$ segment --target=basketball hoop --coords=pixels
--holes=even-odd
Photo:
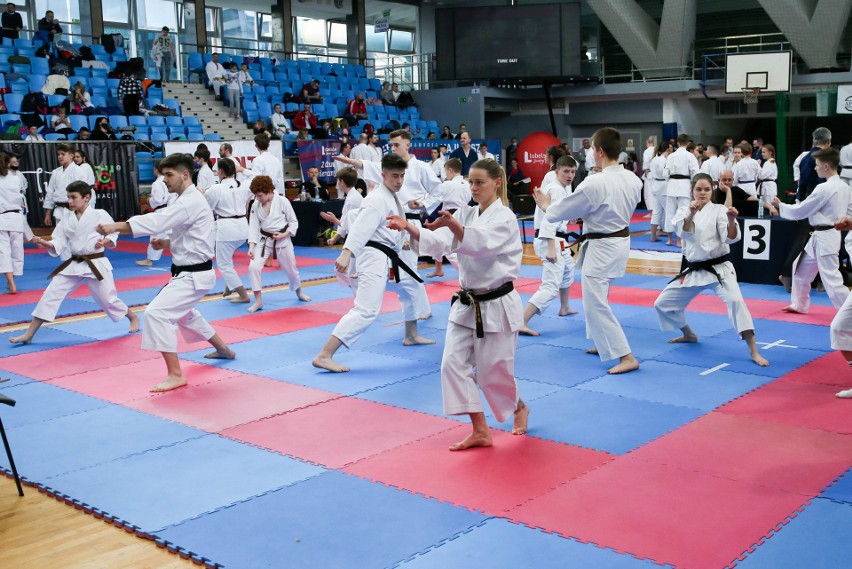
[[[761,92],[761,88],[757,87],[753,88],[742,88],[743,98],[745,104],[753,104],[757,103]]]

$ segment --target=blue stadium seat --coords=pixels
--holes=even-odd
[[[107,88],[107,81],[105,77],[97,77],[93,75],[89,82],[89,86],[93,88],[96,87],[100,87]]]
[[[128,116],[128,122],[130,126],[142,127],[146,127],[147,132],[147,121],[146,117],[142,116]]]
[[[216,133],[210,133],[204,135],[204,140],[209,141],[221,141],[222,139],[220,135]]]
[[[156,135],[161,135],[167,137],[168,135],[168,130],[166,126],[161,126],[150,126],[149,129],[152,141]]]
[[[12,72],[27,76],[31,74],[32,70],[31,65],[27,64],[12,64]]]
[[[34,45],[33,40],[26,38],[17,38],[12,40],[13,45],[17,48],[32,48]]]
[[[44,86],[46,79],[46,75],[36,74],[31,74],[29,77],[29,88],[31,92],[41,91]]]
[[[188,79],[191,80],[193,74],[199,74],[199,82],[202,75],[204,75],[204,70],[205,62],[203,61],[202,54],[195,52],[189,53],[188,64],[189,69],[188,74]]]
[[[118,89],[118,88],[120,84],[120,79],[112,78],[107,77],[107,84],[108,88],[113,89]]]
[[[182,111],[179,101],[176,99],[164,99],[163,102],[167,107],[176,111],[178,115],[181,115]]]
[[[201,126],[200,119],[199,121],[198,117],[192,116],[185,116],[187,117],[183,117],[183,124],[187,126],[196,126],[200,128]]]
[[[50,74],[50,65],[47,59],[43,58],[36,58],[31,60],[31,64],[33,73],[34,73],[46,76]]]
[[[44,137],[45,141],[50,141],[67,140],[66,135],[57,133],[51,133],[44,135]]]
[[[92,103],[94,104],[94,99],[96,98],[105,100],[108,96],[108,89],[105,87],[90,87],[90,91],[92,98]]]
[[[185,135],[186,131],[183,125],[178,126],[173,126],[167,127],[167,132],[170,139],[174,139]]]
[[[150,138],[150,140],[155,141],[168,141],[169,139],[166,133],[164,132],[152,132]]]
[[[183,118],[178,116],[164,116],[165,121],[165,125],[170,126],[183,126]]]
[[[133,139],[137,141],[146,141],[150,139],[150,137],[147,133],[147,127],[145,127],[145,129],[144,133],[138,131],[133,135]]]
[[[71,125],[71,128],[78,131],[81,128],[89,128],[88,116],[75,114],[68,117]]]
[[[87,91],[89,88],[89,81],[90,77],[84,76],[78,76],[76,75],[69,78],[71,85],[72,90],[77,82],[81,83]]]
[[[129,126],[128,119],[125,115],[111,115],[108,117],[110,123],[114,129],[125,127]]]
[[[187,140],[194,141],[200,141],[204,140],[204,135],[202,129],[189,129],[188,127],[186,136]]]
[[[147,118],[147,124],[150,126],[164,126],[168,123],[166,123],[166,118],[161,116],[153,115],[149,115]]]
[[[21,104],[23,99],[23,95],[13,94],[15,93],[4,94],[3,99],[7,108],[7,113],[19,114],[21,111]]]
[[[300,109],[299,105],[295,103],[290,102],[285,104],[285,112],[298,112]]]
[[[105,48],[106,47],[101,44],[93,44],[89,47],[91,47],[92,54],[96,56],[100,55],[104,55],[107,53]]]
[[[64,95],[47,95],[47,102],[49,107],[55,107],[60,105],[68,98]]]

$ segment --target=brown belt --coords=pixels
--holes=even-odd
[[[264,239],[261,255],[262,257],[265,256],[266,245],[269,238],[274,240],[273,236],[275,232],[268,232],[260,228],[261,235],[267,239]],[[277,252],[276,247],[272,244],[272,258],[277,260]],[[281,229],[276,232],[278,233],[282,233],[288,230],[290,224],[287,224]]]
[[[53,271],[49,274],[47,278],[52,278],[58,274],[73,262],[84,262],[87,264],[97,280],[102,281],[103,277],[92,260],[105,257],[104,252],[85,255],[73,255],[62,263]]]

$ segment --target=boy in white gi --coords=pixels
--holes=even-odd
[[[167,208],[150,214],[135,216],[125,222],[100,224],[98,231],[103,235],[114,233],[132,233],[135,237],[152,235],[171,231],[170,239],[159,239],[152,242],[155,248],[170,248],[172,255],[172,278],[145,309],[145,325],[142,338],[142,349],[160,351],[167,366],[167,378],[151,389],[155,392],[172,390],[186,385],[187,381],[182,372],[177,352],[177,332],[179,328],[187,342],[208,341],[216,350],[207,354],[207,358],[232,359],[236,356],[194,306],[215,286],[216,277],[212,267],[214,221],[212,211],[199,190],[192,184],[191,175],[194,168],[192,156],[188,154],[172,154],[161,160],[161,169],[165,183],[171,193],[177,194],[175,201]]]
[[[831,348],[840,351],[850,368],[852,368],[852,295],[849,295],[843,305],[835,316],[831,323],[830,330],[830,334]],[[834,225],[838,231],[852,231],[852,219],[849,217],[845,217]],[[835,395],[840,398],[848,398],[852,399],[852,388],[838,391]],[[845,243],[847,250],[852,250],[852,232],[847,235]]]
[[[518,331],[522,323],[522,302],[512,283],[520,274],[522,248],[515,215],[506,205],[506,176],[499,164],[492,158],[474,162],[469,172],[473,198],[478,205],[460,207],[454,215],[442,210],[439,218],[422,229],[399,216],[390,216],[388,227],[407,231],[421,254],[437,257],[451,251],[458,253],[461,290],[455,296],[450,313],[441,368],[444,412],[449,415],[468,414],[472,424],[472,433],[463,440],[449,447],[452,451],[491,446],[492,439],[483,410],[481,390],[497,420],[503,422],[514,417],[513,434],[520,435],[526,433],[529,409],[520,398],[514,374],[514,362]]]
[[[387,283],[394,280],[397,284],[396,292],[400,299],[405,325],[404,345],[431,344],[435,342],[418,335],[417,320],[429,315],[416,302],[415,297],[423,287],[414,267],[409,266],[401,255],[404,245],[403,235],[386,227],[386,219],[392,215],[404,216],[404,210],[398,194],[403,187],[407,165],[405,160],[396,154],[389,154],[382,158],[382,184],[369,193],[364,199],[358,214],[350,229],[342,252],[335,262],[335,269],[340,273],[347,274],[352,256],[358,259],[358,285],[353,308],[341,318],[328,340],[312,363],[316,367],[335,372],[348,372],[348,368],[334,361],[333,356],[341,346],[351,347],[362,335],[379,314]]]
[[[263,308],[261,273],[268,258],[276,259],[280,267],[288,277],[290,290],[294,291],[299,301],[308,302],[312,300],[302,290],[291,238],[298,231],[298,220],[288,199],[274,192],[274,184],[269,176],[255,176],[251,182],[250,189],[255,198],[249,213],[248,254],[250,258],[249,271],[252,289],[255,300],[247,312],[255,312]]]
[[[839,152],[829,147],[812,153],[816,163],[815,171],[819,177],[824,179],[804,201],[794,205],[783,204],[777,196],[772,200],[782,218],[796,220],[807,219],[811,227],[810,235],[801,253],[793,264],[791,304],[781,310],[793,313],[807,313],[809,309],[811,283],[818,272],[824,287],[834,307],[838,309],[843,305],[849,294],[849,290],[844,284],[839,269],[840,232],[835,229],[835,223],[850,215],[850,204],[852,196],[852,189],[838,176]]]
[[[269,137],[264,134],[259,134],[254,137],[255,146],[258,151],[258,156],[252,160],[250,172],[245,170],[244,173],[256,176],[264,175],[271,178],[274,185],[275,191],[283,196],[286,190],[283,177],[283,167],[280,159],[278,159],[268,151],[270,143]]]
[[[766,366],[770,363],[759,354],[756,343],[753,322],[738,285],[735,269],[728,259],[731,244],[742,239],[736,218],[739,212],[731,206],[733,200],[731,191],[726,194],[725,205],[712,203],[713,181],[709,174],[699,173],[692,182],[692,200],[689,205],[676,213],[673,221],[675,228],[683,243],[683,254],[686,264],[681,273],[672,279],[656,300],[655,305],[662,330],[667,331],[681,329],[682,336],[672,339],[670,343],[695,343],[699,339],[686,322],[685,311],[688,304],[705,289],[709,288],[725,302],[733,326],[748,346],[752,360],[760,366]]]
[[[13,158],[4,153],[0,155],[0,272],[5,275],[9,294],[16,294],[16,286],[14,277],[23,275],[24,261],[24,241],[30,241],[33,235],[27,222],[25,211],[26,207],[25,194],[25,179],[22,175],[18,175],[9,168],[9,162]]]
[[[68,214],[59,221],[50,241],[35,237],[32,241],[39,246],[47,249],[50,255],[59,257],[64,261],[47,277],[52,279],[32,314],[33,318],[26,332],[22,335],[8,339],[13,343],[29,343],[42,324],[53,321],[64,299],[80,285],[85,283],[95,301],[114,322],[126,317],[130,323],[129,332],[133,333],[139,330],[139,318],[118,298],[112,273],[112,266],[104,254],[104,249],[114,249],[118,234],[113,231],[100,235],[97,228],[104,224],[111,224],[113,220],[106,211],[89,207],[92,189],[84,182],[77,181],[68,185],[67,192]]]
[[[246,218],[246,209],[251,193],[246,185],[241,186],[236,180],[236,166],[232,160],[226,158],[218,160],[217,169],[220,183],[212,186],[203,194],[215,215],[216,261],[217,265],[226,285],[224,296],[228,296],[232,292],[236,292],[239,296],[230,300],[234,303],[249,303],[250,299],[234,266],[233,257],[236,250],[245,243],[248,237],[248,224]]]
[[[56,145],[59,166],[51,172],[51,175],[45,195],[43,204],[44,214],[44,225],[52,226],[51,213],[58,223],[65,215],[69,215],[68,210],[67,194],[66,190],[69,184],[76,181],[85,181],[85,172],[74,163],[74,147],[66,142]]]
[[[743,142],[734,147],[733,156],[734,162],[732,169],[734,176],[734,185],[747,192],[750,196],[757,197],[757,182],[760,175],[761,167],[759,163],[751,157],[753,149],[752,145],[746,142]]]
[[[652,212],[651,223],[650,241],[655,242],[659,242],[659,233],[665,233],[665,225],[667,201],[666,192],[668,180],[668,172],[666,168],[667,159],[671,152],[671,146],[667,141],[663,141],[657,149],[657,155],[652,159],[650,169],[650,175],[653,180],[653,191],[655,194],[655,208]],[[672,237],[673,233],[668,233],[667,245],[673,245]]]
[[[148,201],[148,205],[155,211],[162,210],[175,200],[176,194],[170,193],[163,180],[163,177],[160,171],[160,160],[157,160],[154,166],[155,180],[151,185],[151,189]],[[135,262],[141,266],[152,266],[154,261],[158,261],[162,256],[162,249],[155,249],[151,243],[156,239],[163,239],[168,238],[168,234],[160,234],[151,236],[146,253],[146,258]]]
[[[569,299],[570,287],[574,280],[575,263],[565,240],[569,237],[565,222],[554,223],[545,221],[545,212],[536,206],[535,218],[539,220],[539,228],[536,232],[534,249],[542,264],[542,275],[540,287],[532,297],[524,310],[524,325],[519,331],[523,335],[539,336],[538,332],[530,329],[528,325],[533,316],[546,310],[558,295],[560,299],[559,317],[578,313],[570,308]],[[573,192],[572,184],[577,170],[577,163],[573,157],[565,155],[559,158],[556,163],[556,180],[541,190],[550,195],[552,202],[562,200]]]
[[[620,359],[619,363],[607,371],[611,374],[619,374],[638,369],[639,363],[633,355],[625,335],[608,302],[608,295],[612,280],[625,275],[630,249],[629,222],[641,197],[642,181],[632,172],[621,167],[617,161],[621,148],[620,132],[611,128],[602,128],[593,135],[591,148],[599,174],[587,177],[574,193],[551,205],[551,198],[537,189],[535,196],[537,204],[546,212],[545,221],[558,222],[579,218],[584,220],[584,239],[578,258],[583,271],[583,306],[586,319],[586,333],[596,346],[587,352],[598,355],[602,361]]]
[[[446,161],[444,168],[444,175],[445,181],[441,183],[439,189],[443,203],[442,209],[453,213],[462,206],[468,205],[471,199],[471,191],[469,182],[461,175],[462,162],[456,158],[452,158]],[[442,267],[443,259],[439,257],[434,259],[436,269],[431,273],[427,274],[427,278],[440,277],[445,276]],[[453,253],[449,253],[447,257],[453,267],[458,269],[457,256]]]
[[[682,134],[677,137],[678,148],[666,159],[667,180],[664,230],[670,234],[674,231],[672,221],[675,214],[679,209],[686,206],[690,200],[690,181],[699,171],[700,167],[696,157],[687,148],[690,142],[688,135]]]
[[[320,212],[320,217],[327,222],[337,226],[337,231],[335,235],[326,241],[328,245],[332,246],[346,237],[347,233],[343,226],[343,220],[347,219],[350,213],[360,208],[364,198],[355,187],[358,178],[356,169],[349,167],[344,167],[335,174],[337,192],[345,194],[345,199],[340,219],[331,212]]]

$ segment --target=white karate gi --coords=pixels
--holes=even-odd
[[[177,198],[176,194],[169,193],[166,185],[165,185],[163,176],[159,176],[152,184],[148,202],[149,206],[156,210],[165,208]],[[149,243],[147,250],[147,259],[151,261],[158,261],[162,256],[163,251],[154,249]],[[169,232],[164,233],[151,236],[151,238],[165,239],[169,237]]]
[[[596,165],[594,151],[590,148],[585,150],[585,165],[588,175],[596,174]]]
[[[657,154],[651,162],[651,167],[650,176],[653,180],[656,206],[652,213],[651,224],[663,229],[665,224],[667,201],[666,191],[668,180],[668,173],[666,169],[666,157]]]
[[[585,241],[581,247],[578,262],[583,271],[583,305],[586,318],[586,328],[587,338],[592,339],[602,361],[613,360],[632,353],[626,338],[619,323],[613,314],[607,298],[612,280],[625,275],[630,249],[630,237],[612,237]],[[599,175],[587,177],[574,192],[558,202],[551,204],[546,213],[545,220],[549,222],[560,222],[581,217],[584,221],[584,232],[589,233],[612,233],[629,226],[631,217],[641,197],[642,182],[635,174],[618,165],[606,167]]]
[[[263,151],[251,161],[251,175],[254,176],[264,175],[270,177],[273,183],[276,193],[284,195],[286,189],[284,181],[282,163],[273,155],[267,151]]]
[[[392,248],[411,269],[416,271],[416,264],[412,266],[402,257],[404,237],[401,232],[388,229],[386,218],[391,215],[404,215],[403,207],[397,195],[381,183],[365,197],[349,230],[344,248],[352,252],[358,263],[358,283],[354,306],[338,323],[331,334],[337,338],[347,347],[351,347],[362,335],[379,314],[392,265],[386,254],[372,247],[366,246],[367,241],[375,241]],[[428,300],[425,308],[416,304],[416,297],[421,290],[425,296],[425,287],[400,268],[400,281],[394,287],[402,305],[403,320],[415,321],[429,314]],[[417,254],[412,252],[416,263]]]
[[[745,191],[751,196],[757,196],[757,191],[756,182],[760,175],[761,167],[759,163],[750,157],[744,157],[732,167],[732,171],[734,175],[734,185],[739,187]]]
[[[700,168],[696,157],[684,147],[679,147],[676,151],[670,154],[666,160],[667,177],[664,231],[669,232],[675,231],[672,220],[676,212],[681,208],[687,206],[690,200],[691,179],[698,173]],[[673,179],[675,175],[684,176],[689,178]]]
[[[687,325],[685,310],[688,304],[705,289],[709,288],[725,302],[734,329],[741,335],[745,331],[754,329],[753,322],[738,285],[735,269],[729,260],[713,267],[720,277],[721,283],[710,271],[694,270],[668,284],[656,300],[655,306],[662,331],[680,330]],[[714,259],[730,253],[729,245],[741,239],[739,225],[735,224],[737,233],[734,239],[728,238],[727,208],[723,205],[708,203],[693,217],[693,231],[683,230],[684,221],[689,213],[689,207],[679,210],[674,217],[674,227],[683,240],[683,254],[688,261],[696,262]]]
[[[774,159],[768,159],[762,166],[758,178],[760,182],[759,192],[762,197],[762,201],[767,205],[771,205],[773,198],[777,196],[777,184],[778,170],[777,165]]]
[[[52,279],[31,315],[49,323],[54,320],[63,300],[81,284],[86,284],[93,299],[114,322],[126,316],[128,309],[127,305],[118,298],[112,273],[112,265],[106,257],[90,260],[104,279],[98,280],[87,262],[72,262]],[[111,216],[105,210],[98,210],[88,205],[78,220],[76,213],[72,212],[58,223],[52,234],[54,250],[48,249],[49,254],[64,261],[74,255],[87,255],[104,252],[104,248],[96,248],[96,243],[104,238],[97,231],[97,225],[113,223]],[[118,237],[118,232],[104,237],[115,243]]]
[[[358,190],[359,189],[352,187],[346,194],[340,218],[341,224],[337,227],[338,234],[344,237],[348,234],[349,224],[344,227],[345,220],[349,217],[350,213],[360,208],[364,198]]]
[[[714,182],[718,182],[721,173],[725,168],[725,162],[718,156],[713,156],[705,160],[701,165],[700,172],[708,174]]]
[[[205,70],[208,80],[212,87],[215,95],[221,95],[221,87],[225,84],[226,70],[221,64],[215,63],[212,60],[205,65]]]
[[[187,342],[209,341],[215,334],[215,330],[194,307],[214,286],[217,279],[212,269],[207,271],[183,272],[171,279],[148,306],[145,311],[142,344],[143,349],[169,353],[177,353],[177,341],[176,330],[179,329]],[[133,217],[128,221],[135,237],[171,232],[170,243],[173,264],[178,267],[200,264],[212,260],[214,254],[213,243],[214,220],[212,212],[201,192],[192,184],[167,207],[153,213]]]
[[[350,158],[362,161],[376,162],[380,162],[383,154],[379,148],[369,144],[359,144],[352,148],[350,155]]]
[[[0,177],[0,273],[10,273],[14,276],[19,276],[23,274],[24,262],[24,240],[32,239],[32,233],[27,222],[24,212],[26,204],[22,191],[23,187],[21,181],[25,178],[13,174]]]
[[[852,143],[850,143],[841,148],[840,153],[840,164],[842,169],[839,175],[852,188]]]
[[[445,182],[445,160],[440,158],[430,163],[431,166],[438,179]]]
[[[362,203],[364,198],[356,188],[352,188],[347,195],[340,219],[341,223],[338,227],[338,233],[344,237],[348,235],[349,231],[358,215]],[[358,279],[351,277],[357,274],[357,259],[352,255],[346,275],[342,275],[338,272],[338,280],[345,286],[349,286],[354,295],[357,293]]]
[[[254,243],[254,258],[250,261],[249,270],[252,292],[262,292],[262,283],[261,274],[266,261],[275,252],[279,266],[287,274],[290,290],[294,292],[301,288],[301,284],[291,238],[298,231],[298,221],[295,213],[288,199],[276,193],[273,197],[268,213],[264,212],[262,205],[259,201],[255,200],[250,213],[248,237],[249,244]],[[286,236],[277,240],[264,236],[260,233],[261,229],[269,233],[279,232],[286,226]]]
[[[234,178],[227,178],[212,186],[205,192],[204,196],[216,217],[215,226],[215,237],[216,263],[228,288],[234,290],[243,286],[242,282],[234,267],[233,256],[236,250],[245,243],[248,237],[248,224],[245,216],[247,203],[251,193],[246,184],[238,185]]]
[[[653,212],[657,208],[656,197],[654,192],[655,182],[651,172],[651,164],[656,154],[655,146],[648,146],[643,153],[642,158],[643,178],[644,184],[643,188],[644,198],[647,209]]]
[[[811,284],[817,273],[819,273],[824,287],[833,305],[839,309],[845,302],[850,291],[844,286],[839,269],[840,232],[835,229],[822,231],[814,231],[801,254],[793,264],[791,305],[795,310],[806,313],[809,309]],[[817,186],[805,200],[796,205],[780,204],[779,209],[781,218],[798,220],[807,218],[811,226],[826,226],[833,225],[848,214],[852,197],[852,189],[836,174]]]
[[[82,170],[84,178],[83,181],[84,181],[91,186],[95,186],[95,175],[92,167],[86,161],[81,164],[77,166]],[[89,203],[92,205],[92,202]],[[94,199],[94,193],[93,196]]]
[[[558,223],[548,222],[543,211],[537,205],[534,217],[540,218],[540,224],[534,244],[534,249],[536,254],[542,262],[542,271],[541,284],[530,300],[531,304],[537,307],[541,313],[550,306],[561,290],[570,288],[574,280],[575,264],[565,240],[555,235],[557,231],[567,233],[566,221],[562,221]],[[545,190],[551,197],[552,202],[556,202],[565,198],[572,192],[571,186],[564,186],[557,180]],[[551,239],[556,241],[556,261],[552,262],[547,259],[548,244]]]
[[[292,128],[288,119],[281,113],[274,113],[268,118],[273,129],[273,133],[280,136],[292,132]]]
[[[806,150],[799,154],[793,163],[792,170],[793,168],[793,178],[794,182],[798,183],[800,179],[800,165],[803,158],[810,153],[810,150]]]
[[[76,181],[85,181],[85,172],[78,166],[72,162],[66,169],[61,166],[52,171],[43,203],[43,209],[53,209],[53,215],[57,222],[63,219],[71,213],[67,208],[68,200],[66,190],[68,185]],[[95,205],[90,202],[90,206]]]
[[[514,373],[514,362],[518,331],[523,324],[523,306],[517,290],[504,296],[480,303],[484,337],[477,339],[475,309],[458,301],[453,304],[450,312],[441,370],[444,414],[453,415],[483,412],[481,390],[497,420],[503,422],[512,417],[518,405],[518,391]],[[436,231],[421,230],[419,241],[414,242],[420,254],[438,257],[452,251],[458,254],[459,262],[459,278],[462,289],[478,292],[490,291],[518,278],[521,269],[522,248],[515,215],[498,199],[480,214],[478,205],[460,207],[453,216],[465,226],[463,241],[456,240],[449,229],[441,228]]]
[[[218,178],[207,164],[203,164],[198,172],[196,187],[201,191],[205,191],[218,182]]]
[[[852,294],[848,295],[840,309],[833,319],[830,326],[830,345],[833,350],[852,351]],[[845,242],[847,251],[852,251],[852,232],[848,232]]]
[[[469,204],[472,196],[470,184],[462,175],[456,175],[452,180],[448,180],[441,183],[439,190],[443,204],[443,210],[456,210]],[[458,259],[456,254],[452,252],[446,255],[448,262],[458,271]]]

